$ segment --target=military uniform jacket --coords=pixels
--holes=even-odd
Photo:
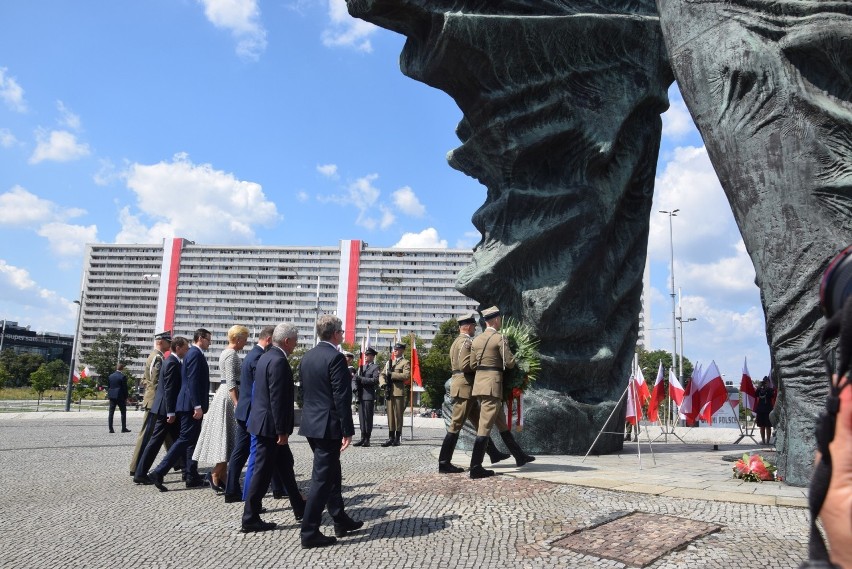
[[[515,367],[515,359],[504,337],[493,328],[488,327],[483,333],[473,340],[471,348],[470,366],[475,372],[475,378],[472,392],[472,396],[489,396],[503,399],[503,370]]]
[[[155,396],[160,372],[164,359],[164,354],[155,348],[148,356],[143,373],[143,378],[144,394],[142,403],[142,407],[147,410],[151,409]]]
[[[406,386],[411,384],[411,366],[409,361],[403,357],[399,357],[394,363],[390,365],[389,375],[392,382],[392,391],[391,395],[394,397],[400,397],[406,395]]]
[[[375,362],[360,367],[356,376],[357,398],[362,401],[371,401],[375,400],[375,395],[376,387],[379,381],[379,368]]]
[[[470,399],[475,375],[470,366],[470,362],[472,338],[466,334],[460,334],[453,343],[450,350],[450,358],[452,370],[452,380],[450,386],[450,396],[455,398]]]

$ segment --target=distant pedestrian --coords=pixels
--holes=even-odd
[[[108,387],[109,409],[108,419],[109,433],[114,433],[113,423],[115,408],[118,407],[120,411],[122,428],[121,433],[131,432],[126,427],[126,404],[129,392],[128,389],[127,378],[123,372],[124,364],[119,364],[116,371],[111,374],[108,378]]]
[[[755,421],[760,430],[762,444],[769,444],[772,432],[772,424],[770,421],[769,416],[773,408],[774,393],[769,384],[769,380],[768,376],[764,376],[756,393],[757,399],[755,413],[756,417]]]

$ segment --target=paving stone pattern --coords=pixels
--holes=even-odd
[[[623,562],[630,566],[644,567],[671,551],[678,549],[699,538],[719,530],[720,526],[692,520],[663,515],[653,515],[640,512],[635,512],[590,528],[576,532],[553,543],[554,547],[562,547],[579,552]]]
[[[582,552],[558,542],[570,533],[580,539],[584,530],[636,511],[648,517],[638,525],[644,531],[656,532],[663,515],[720,527],[719,532],[688,539],[687,545],[667,552],[647,566],[656,568],[705,567],[797,567],[807,552],[807,511],[801,508],[713,501],[617,491],[508,476],[472,481],[465,475],[438,475],[436,453],[445,432],[439,429],[416,428],[414,442],[404,435],[402,447],[351,448],[343,453],[344,493],[349,514],[366,522],[365,527],[328,548],[305,551],[300,548],[298,529],[286,500],[265,499],[265,519],[279,523],[277,530],[253,535],[239,533],[242,504],[226,504],[208,488],[186,489],[175,472],[167,476],[168,493],[133,484],[126,468],[142,415],[129,412],[130,434],[107,434],[105,414],[53,414],[49,417],[0,417],[0,481],[4,493],[0,513],[0,568],[143,568],[147,569],[196,568],[449,568],[628,567],[641,562],[629,545],[610,538],[606,552]],[[304,493],[310,484],[311,452],[303,437],[293,436],[291,445],[296,459],[296,475]],[[373,438],[379,442],[386,434],[378,429]],[[322,531],[332,533],[328,516]],[[455,462],[464,464],[464,454],[458,453]]]

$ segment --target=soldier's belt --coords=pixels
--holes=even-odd
[[[463,374],[463,371],[461,370],[452,370],[451,373],[454,374]]]
[[[504,371],[504,368],[500,367],[490,366],[479,366],[475,369],[478,371],[480,370],[485,371]]]

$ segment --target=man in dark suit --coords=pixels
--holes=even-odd
[[[147,443],[140,454],[134,479],[137,484],[153,484],[153,480],[149,477],[147,473],[169,433],[174,433],[176,424],[176,408],[177,400],[182,384],[181,361],[189,349],[189,343],[186,338],[178,336],[173,341],[171,347],[171,353],[161,367],[156,389],[156,393],[149,412],[154,419],[154,426]]]
[[[209,368],[203,352],[207,350],[211,342],[211,333],[202,327],[194,333],[193,343],[182,362],[182,384],[176,403],[176,415],[180,425],[180,435],[158,466],[147,475],[161,492],[167,490],[163,483],[164,476],[176,462],[179,456],[186,455],[186,487],[202,487],[205,483],[198,473],[196,461],[191,459],[201,430],[201,421],[209,406]]]
[[[321,342],[302,357],[300,365],[300,377],[303,396],[303,407],[299,434],[306,437],[314,455],[311,484],[301,528],[301,544],[303,548],[323,547],[337,542],[334,536],[324,536],[319,529],[323,509],[327,508],[334,522],[335,536],[341,537],[362,527],[364,522],[352,520],[344,510],[340,453],[350,445],[354,431],[351,410],[351,376],[344,357],[337,347],[343,340],[342,320],[332,314],[319,317],[316,326],[317,334]]]
[[[114,413],[117,405],[120,409],[122,428],[122,433],[131,432],[126,427],[126,403],[128,396],[128,390],[127,379],[123,372],[124,364],[119,364],[116,371],[111,374],[108,378],[108,387],[109,409],[108,419],[109,433],[114,433],[113,425]]]
[[[355,376],[355,381],[357,393],[359,421],[361,433],[361,440],[352,446],[370,447],[370,439],[373,427],[374,408],[376,387],[379,380],[379,368],[374,362],[377,352],[369,346],[364,352],[364,364],[359,367]]]
[[[238,502],[244,498],[239,482],[240,474],[249,457],[251,445],[251,436],[246,427],[252,404],[252,391],[254,383],[254,375],[258,360],[266,352],[272,341],[272,337],[275,327],[267,326],[262,329],[256,344],[243,360],[241,368],[240,387],[238,402],[234,412],[237,425],[235,432],[235,443],[230,457],[227,471],[228,473],[224,498],[226,503]],[[250,483],[251,476],[247,472],[246,479],[246,486]]]
[[[262,521],[259,516],[262,506],[262,500],[274,471],[280,474],[287,489],[294,515],[297,521],[303,517],[305,506],[296,482],[294,470],[294,458],[288,443],[294,427],[294,381],[288,358],[298,343],[298,330],[294,325],[283,323],[275,327],[272,339],[272,346],[258,360],[254,378],[252,408],[247,424],[248,430],[256,439],[255,471],[248,485],[241,527],[243,532],[265,531],[276,527],[275,523]]]

